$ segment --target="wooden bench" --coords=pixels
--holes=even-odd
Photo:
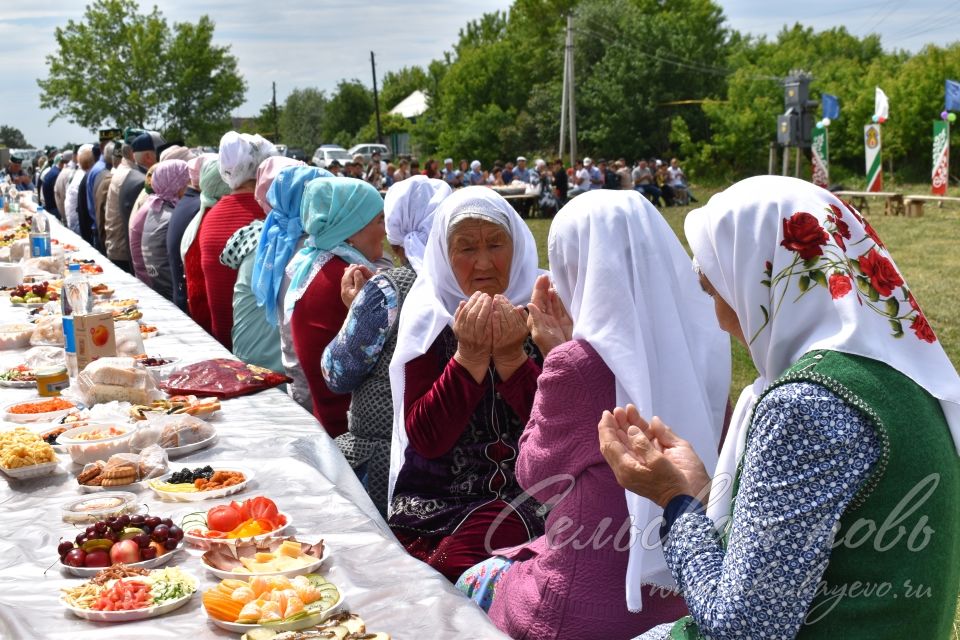
[[[925,202],[936,201],[941,209],[944,201],[951,202],[956,202],[960,203],[960,198],[947,196],[925,195],[907,195],[903,197],[906,208],[906,216],[919,217],[923,215],[923,206]]]
[[[835,195],[849,198],[852,205],[862,213],[866,214],[869,213],[869,203],[868,198],[873,197],[881,197],[885,199],[885,204],[884,215],[902,215],[905,213],[904,206],[904,198],[902,194],[895,192],[877,192],[855,191],[834,191]]]

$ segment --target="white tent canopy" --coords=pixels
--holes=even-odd
[[[423,114],[427,109],[427,95],[420,90],[416,90],[395,106],[389,113],[392,114],[398,114],[406,118],[415,118]]]

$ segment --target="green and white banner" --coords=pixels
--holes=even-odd
[[[932,180],[932,193],[938,195],[945,195],[947,190],[949,170],[949,147],[950,127],[949,122],[942,120],[933,120],[933,157]]]
[[[877,192],[882,191],[883,185],[881,159],[881,130],[879,124],[870,124],[865,126],[864,132],[867,180],[867,186],[866,190],[870,192]]]
[[[829,183],[829,160],[828,137],[828,131],[826,127],[822,127],[814,130],[811,147],[813,168],[812,171],[812,182],[818,186],[828,189]]]

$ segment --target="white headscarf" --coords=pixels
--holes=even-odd
[[[829,349],[885,362],[939,399],[956,445],[960,452],[960,379],[876,232],[858,212],[826,190],[794,178],[763,176],[744,180],[711,198],[706,206],[687,215],[684,230],[700,269],[716,290],[736,312],[759,377],[742,392],[734,412],[715,476],[732,479],[745,448],[747,428],[754,404],[763,390],[809,350]],[[732,482],[715,483],[707,513],[723,530],[731,513]]]
[[[415,271],[420,271],[427,240],[433,221],[434,213],[442,201],[452,193],[451,187],[444,181],[418,175],[397,183],[390,187],[384,199],[384,207],[386,231],[388,242],[393,245],[403,246],[406,257]]]
[[[261,162],[267,158],[278,154],[276,147],[266,139],[257,134],[241,134],[234,131],[229,131],[221,138],[219,146],[219,165],[221,176],[231,189],[236,189],[245,183],[256,178],[256,171]]]
[[[402,465],[408,441],[404,417],[405,365],[428,351],[445,326],[452,326],[454,313],[460,301],[468,299],[469,295],[460,288],[449,261],[448,235],[454,223],[464,216],[484,219],[504,225],[513,241],[513,252],[507,289],[503,294],[515,305],[525,305],[529,302],[535,280],[539,274],[536,243],[527,225],[503,197],[486,187],[467,187],[456,192],[445,199],[436,212],[418,277],[406,298],[399,322],[397,344],[390,366],[390,375],[394,413],[388,504],[392,501],[394,485]]]
[[[678,435],[690,441],[709,469],[715,465],[728,396],[731,371],[729,337],[718,326],[710,298],[702,291],[688,256],[662,215],[636,191],[597,191],[583,194],[561,209],[551,225],[548,243],[551,273],[555,289],[574,320],[573,338],[588,341],[615,375],[617,406],[633,403],[644,417],[660,416]],[[659,545],[648,549],[640,538],[631,545],[626,580],[627,608],[639,612],[644,583],[676,587]],[[636,528],[643,530],[663,512],[656,504],[627,490],[627,506]]]

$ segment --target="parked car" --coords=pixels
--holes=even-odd
[[[335,145],[322,145],[316,149],[311,160],[313,165],[322,168],[326,168],[330,162],[336,159],[343,165],[352,161],[352,156],[342,147]]]
[[[392,159],[392,155],[389,149],[386,145],[373,143],[363,143],[353,146],[348,152],[351,157],[359,154],[363,156],[365,162],[369,162],[374,151],[379,151],[381,155],[381,160],[388,162]]]
[[[305,162],[308,160],[306,153],[302,148],[289,148],[285,151],[284,155],[289,158]]]

